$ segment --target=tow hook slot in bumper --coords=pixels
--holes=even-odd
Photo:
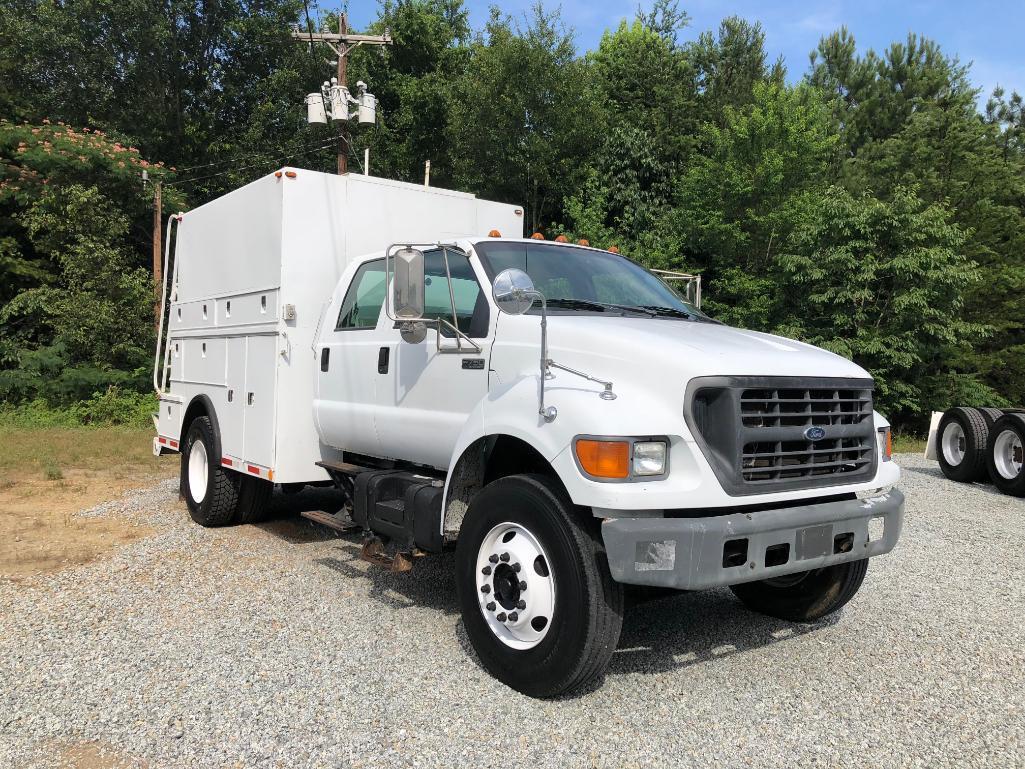
[[[759,580],[884,554],[893,549],[901,533],[905,502],[903,493],[895,489],[879,496],[778,509],[700,518],[608,518],[601,525],[612,577],[618,582],[693,590]]]

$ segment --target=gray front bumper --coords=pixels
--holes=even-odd
[[[601,530],[613,579],[623,583],[669,587],[692,590],[759,580],[883,554],[893,549],[901,533],[904,508],[904,496],[898,489],[876,497],[839,501],[786,508],[699,518],[610,518],[603,521]],[[724,565],[724,546],[731,541],[731,552],[736,552],[741,540],[746,540],[747,558],[738,565]],[[788,559],[779,565],[765,566],[766,548],[789,545],[772,550],[777,556],[785,550]],[[869,522],[876,518],[882,519],[883,535],[872,542],[869,538]],[[852,543],[848,552],[835,552],[843,543]]]

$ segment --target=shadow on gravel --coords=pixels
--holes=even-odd
[[[606,675],[612,676],[635,673],[657,674],[715,661],[739,652],[751,651],[821,630],[837,622],[842,613],[813,624],[797,624],[760,615],[745,608],[727,589],[687,593],[629,588],[622,634]],[[270,508],[275,519],[258,527],[293,545],[330,541],[334,555],[312,559],[314,564],[367,587],[367,597],[393,609],[420,607],[451,616],[460,613],[454,583],[454,551],[417,559],[412,572],[396,574],[360,561],[361,534],[339,534],[299,517],[301,510],[336,510],[342,498],[332,489],[308,488],[297,494],[274,493]],[[456,638],[470,660],[481,666],[460,621],[456,628]],[[557,699],[575,699],[601,688],[603,682],[599,680],[590,687]],[[912,471],[934,476],[932,470],[907,468]]]
[[[419,607],[442,612],[446,615],[456,614],[459,610],[454,581],[454,553],[448,552],[417,559],[411,572],[395,574],[383,568],[369,565],[359,560],[360,545],[356,535],[339,539],[338,550],[344,552],[344,556],[313,559],[318,566],[325,567],[355,581],[368,584],[368,597],[389,607],[397,609]]]
[[[947,479],[937,465],[935,468],[906,467],[902,468],[903,472],[909,473],[913,473],[940,480],[946,483],[956,484],[958,487],[970,489],[988,494],[1004,497],[1005,495],[993,486],[987,483],[961,483]]]
[[[726,588],[692,593],[683,593],[627,607],[620,641],[609,668],[608,675],[631,673],[660,673],[718,660],[739,652],[754,650],[823,629],[836,623],[843,612],[835,614],[817,623],[799,624],[765,616],[748,610]]]

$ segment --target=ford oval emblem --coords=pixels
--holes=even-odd
[[[812,426],[805,429],[804,434],[806,439],[813,442],[821,440],[825,438],[826,432],[822,427],[816,426]]]

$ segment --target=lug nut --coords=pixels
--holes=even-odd
[[[524,600],[520,600],[519,602],[518,600],[516,607],[520,610],[524,610],[526,607],[526,603]]]
[[[493,611],[497,608],[495,602],[489,602],[486,606],[487,610],[489,611]]]
[[[499,559],[497,555],[493,554],[489,557],[489,559],[490,563],[495,564],[493,563],[498,563]]]
[[[486,566],[482,568],[482,574],[485,575],[489,575],[493,572],[491,566]]]
[[[496,615],[496,619],[501,622],[505,622],[507,619],[507,615],[503,612],[501,612]]]
[[[527,583],[524,581],[520,581],[519,584],[519,590],[524,592],[527,588]]]
[[[482,585],[480,589],[482,593],[486,593],[484,594],[490,593],[491,589],[490,585],[484,584],[486,585]]]
[[[518,619],[518,615],[516,611],[512,612],[508,615],[508,620],[511,622],[516,622]]]
[[[510,559],[510,555],[506,552],[505,552],[500,555],[500,560],[503,562],[508,562]]]
[[[521,571],[521,567],[520,563],[517,562],[512,564],[511,568],[512,568],[514,572],[518,572],[517,573]]]

